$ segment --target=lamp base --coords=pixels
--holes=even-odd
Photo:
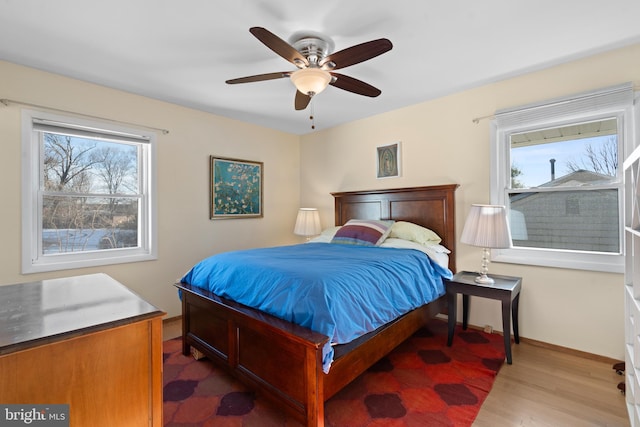
[[[495,283],[493,279],[487,276],[488,271],[488,267],[490,256],[490,248],[483,247],[483,254],[481,266],[481,270],[478,277],[475,278],[475,282],[481,284],[485,284],[489,285]]]
[[[493,284],[496,282],[492,278],[483,273],[484,274],[481,274],[475,278],[475,282],[481,284]]]

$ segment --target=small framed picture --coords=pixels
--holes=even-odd
[[[377,147],[377,178],[382,178],[399,177],[401,174],[401,146],[400,141],[392,144],[380,146]]]
[[[210,190],[211,194],[210,211],[210,219],[218,219],[249,218],[263,217],[263,163],[259,162],[210,156]]]

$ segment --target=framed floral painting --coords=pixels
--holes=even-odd
[[[210,219],[252,218],[263,217],[263,163],[252,161],[211,156],[210,163],[211,200],[210,205]]]

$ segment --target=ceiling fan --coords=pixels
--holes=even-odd
[[[308,105],[312,97],[318,94],[329,85],[357,94],[370,97],[376,97],[381,94],[380,90],[360,80],[334,72],[335,70],[347,67],[376,57],[392,49],[392,43],[386,38],[378,39],[356,45],[333,53],[334,44],[331,40],[319,34],[310,32],[298,33],[291,38],[289,43],[262,27],[252,27],[249,31],[260,41],[280,56],[299,68],[294,71],[286,71],[255,75],[227,80],[226,84],[248,83],[289,77],[297,88],[294,104],[296,110],[304,110]]]

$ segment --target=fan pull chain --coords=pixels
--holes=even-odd
[[[314,111],[314,104],[312,99],[311,101],[311,106],[310,104],[311,113],[309,117],[309,118],[311,121],[311,129],[314,130],[315,130],[315,126]]]

